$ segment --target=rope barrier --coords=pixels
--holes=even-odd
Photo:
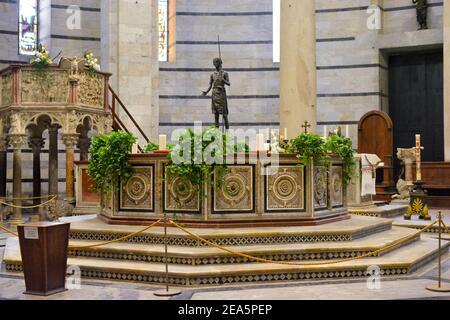
[[[58,196],[53,196],[51,199],[43,203],[37,205],[29,206],[20,206],[12,204],[7,203],[2,201],[0,201],[0,205],[4,205],[8,207],[22,209],[32,209],[36,208],[41,207],[48,204],[52,202],[58,198]],[[21,199],[16,199],[13,201],[18,201]]]
[[[310,266],[329,265],[342,263],[360,259],[373,256],[388,250],[413,239],[419,235],[425,232],[431,228],[439,222],[439,220],[436,221],[417,232],[409,236],[403,238],[391,244],[379,249],[372,252],[355,257],[338,260],[319,262],[306,262],[302,263],[298,262],[282,261],[277,261],[255,257],[247,254],[229,249],[214,243],[195,234],[171,220],[170,219],[170,223],[174,226],[193,237],[200,241],[205,243],[211,246],[227,252],[231,254],[239,256],[255,261],[265,263],[279,264],[283,265],[302,266]]]
[[[0,225],[0,229],[1,229],[8,233],[14,235],[12,236],[18,237],[18,234]]]
[[[43,196],[32,197],[22,198],[12,198],[8,199],[4,198],[5,200],[6,201],[13,202],[13,201],[28,200],[47,199],[54,197],[56,196],[54,195],[47,195]]]
[[[98,247],[103,246],[109,244],[120,242],[124,241],[146,231],[160,223],[163,219],[160,219],[151,225],[146,227],[131,234],[117,239],[96,244],[83,246],[69,246],[69,249],[75,250],[78,249],[86,249]]]

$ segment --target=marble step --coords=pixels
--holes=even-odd
[[[349,242],[300,243],[244,246],[230,246],[226,248],[256,257],[278,261],[288,261],[330,259],[338,259],[352,257],[375,251],[385,246],[390,245],[403,238],[416,234],[415,230],[397,227],[387,231]],[[155,262],[164,262],[164,245],[156,245],[125,243],[115,243],[95,248],[77,249],[69,250],[69,255],[73,257],[98,258],[116,260]],[[232,254],[214,247],[190,247],[168,246],[169,263],[174,264],[197,265],[243,263],[253,262],[244,257],[238,257]],[[94,244],[90,241],[79,241],[73,240],[69,243],[73,246],[84,246]],[[421,236],[417,235],[406,244],[419,240]],[[390,251],[405,245],[401,243],[388,251]]]
[[[353,278],[366,278],[371,274],[369,270],[379,270],[382,277],[397,276],[403,276],[409,274],[435,259],[438,253],[438,242],[433,239],[417,241],[380,257],[372,257],[335,264],[304,266],[297,266],[263,263],[254,263],[219,265],[203,265],[199,266],[185,265],[170,265],[168,277],[169,283],[175,286],[206,286],[223,285],[239,283],[253,283],[268,282],[314,280]],[[157,284],[163,284],[166,280],[164,263],[154,263],[136,262],[86,258],[68,258],[68,265],[80,267],[83,278],[139,282]],[[5,254],[4,260],[7,272],[16,272],[22,270],[20,259],[12,242],[18,243],[17,239],[9,239]],[[445,243],[443,252],[448,252],[449,243]]]
[[[188,230],[218,244],[226,246],[239,246],[273,244],[331,242],[344,242],[362,238],[381,232],[392,229],[392,222],[386,219],[358,216],[353,215],[351,219],[328,224],[315,226],[285,227],[233,228],[228,229],[208,228],[195,228]],[[143,228],[139,226],[109,225],[96,218],[72,223],[70,236],[72,240],[102,241],[115,239],[126,236]],[[154,227],[126,241],[129,243],[164,244],[164,227]],[[185,246],[189,247],[206,246],[201,242],[194,239],[189,235],[176,228],[168,228],[168,241],[170,245]]]

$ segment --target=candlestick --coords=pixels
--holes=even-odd
[[[417,133],[416,138],[416,179],[417,181],[421,181],[422,180],[421,173],[421,135]]]
[[[160,151],[164,151],[167,150],[167,136],[165,135],[159,135],[159,149]]]

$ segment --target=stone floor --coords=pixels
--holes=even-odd
[[[184,289],[181,295],[171,299],[192,300],[277,300],[281,299],[306,300],[332,300],[336,299],[345,300],[365,299],[369,300],[420,299],[441,299],[450,300],[450,293],[436,293],[425,290],[426,286],[437,282],[437,260],[409,275],[387,280],[381,280],[379,289],[368,289],[367,280],[346,280],[303,282],[299,283],[275,283],[259,285],[247,285],[194,289]],[[6,274],[2,268],[0,275],[0,300],[11,299],[40,300],[44,299],[53,300],[151,300],[167,299],[155,297],[154,292],[163,289],[157,286],[132,283],[122,283],[107,281],[82,281],[79,289],[74,289],[46,298],[23,295],[24,288],[24,281],[22,275]],[[443,257],[443,283],[450,286],[450,252]],[[4,248],[0,241],[0,264],[3,260]],[[435,237],[435,234],[426,234],[422,238]],[[7,236],[1,231],[0,240]],[[445,212],[447,220],[450,216],[449,211]]]

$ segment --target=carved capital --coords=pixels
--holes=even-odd
[[[28,142],[29,147],[32,149],[33,153],[37,152],[38,154],[44,146],[45,145],[45,141],[43,138],[35,137],[34,138],[30,138]]]
[[[398,148],[397,151],[397,158],[402,161],[406,164],[412,164],[414,163],[416,159],[415,148],[406,149],[402,148]]]
[[[10,144],[13,148],[15,150],[20,150],[27,141],[27,136],[25,135],[10,135]]]
[[[9,144],[9,142],[7,138],[5,137],[1,137],[0,140],[0,152],[5,151],[6,151]]]
[[[73,149],[77,143],[79,138],[79,135],[77,134],[64,134],[62,137],[63,142],[67,149],[68,148]]]

